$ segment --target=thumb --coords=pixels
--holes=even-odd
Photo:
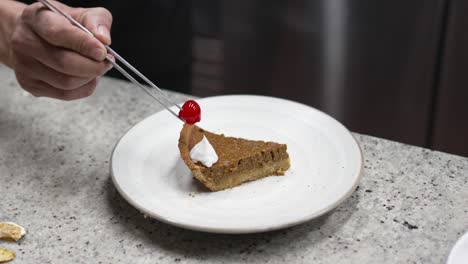
[[[111,45],[111,39],[110,32],[112,24],[112,19],[113,21],[112,15],[107,9],[98,7],[98,8],[81,9],[81,14],[78,14],[77,17],[80,23],[92,32],[103,44],[107,45]]]

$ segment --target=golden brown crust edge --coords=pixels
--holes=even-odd
[[[182,159],[192,172],[195,178],[200,181],[201,183],[213,191],[217,190],[212,186],[211,182],[207,181],[201,171],[201,167],[197,165],[191,160],[190,155],[189,144],[192,132],[197,127],[194,125],[184,124],[182,131],[181,129],[178,145]]]
[[[196,171],[196,170],[200,171],[200,167],[195,164],[194,163],[191,159],[189,153],[190,152],[189,147],[189,142],[190,136],[195,126],[194,125],[190,125],[184,124],[182,131],[181,129],[178,145],[178,147],[180,151],[181,156],[186,165],[188,166],[191,171]]]

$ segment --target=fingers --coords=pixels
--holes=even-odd
[[[65,18],[48,10],[41,3],[36,3],[29,6],[24,10],[20,18],[16,22],[13,32],[10,38],[11,49],[10,56],[18,81],[23,88],[36,96],[44,96],[64,100],[73,100],[85,97],[92,94],[96,86],[98,78],[111,69],[112,65],[105,61],[105,57],[114,58],[106,50],[102,42],[110,45],[110,30],[112,23],[112,16],[108,11],[102,8],[83,9],[69,7],[58,2],[54,1],[56,6],[73,17],[96,35],[97,39],[74,26]]]
[[[92,32],[100,41],[106,45],[111,45],[111,39],[110,32],[112,24],[113,18],[111,13],[107,9],[98,7],[99,8],[81,9],[76,9],[71,12],[74,18]]]
[[[52,47],[47,47],[47,45],[42,46],[46,51],[38,55],[37,59],[42,63],[48,66],[57,71],[70,75],[80,77],[93,77],[100,76],[104,75],[107,71],[111,69],[112,65],[106,62],[97,62],[82,56],[76,53],[61,49],[56,49]]]
[[[92,95],[95,90],[98,80],[94,79],[87,83],[82,86],[72,90],[63,90],[55,88],[41,81],[35,80],[22,80],[18,75],[17,77],[19,82],[22,87],[33,95],[37,97],[48,97],[57,99],[62,100],[70,101],[84,98]]]
[[[77,77],[69,75],[64,74],[60,72],[54,70],[44,65],[38,61],[34,59],[30,58],[23,58],[22,61],[18,61],[16,65],[16,70],[17,74],[30,77],[29,78],[41,81],[55,88],[65,90],[73,90],[82,86],[90,82],[95,77]]]
[[[39,2],[28,7],[23,13],[22,18],[39,36],[52,45],[70,49],[97,61],[104,61],[107,52],[100,40],[106,43],[110,43],[109,29],[112,22],[112,17],[108,11],[102,8],[84,9],[75,9],[62,6],[59,7],[67,13],[71,13],[76,17],[86,23],[91,31],[94,31],[99,40],[83,31],[69,22],[65,17],[45,9]]]
[[[21,30],[14,33],[11,40],[13,52],[19,57],[29,57],[34,58],[42,63],[58,72],[68,75],[79,77],[88,77],[92,78],[103,75],[112,67],[109,63],[102,61],[100,62],[90,59],[70,50],[63,49],[53,46],[42,39],[33,32],[26,30]]]

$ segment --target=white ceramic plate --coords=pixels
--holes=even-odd
[[[119,192],[128,202],[147,215],[172,225],[194,230],[219,233],[250,233],[268,231],[296,225],[321,215],[333,209],[350,196],[357,186],[361,176],[363,161],[360,147],[347,129],[337,121],[324,113],[302,104],[282,99],[261,96],[234,95],[206,98],[198,101],[202,109],[202,121],[198,125],[206,130],[231,136],[262,140],[274,141],[287,144],[292,166],[283,177],[269,177],[242,185],[232,189],[216,192],[208,192],[194,180],[189,170],[181,159],[177,145],[182,123],[177,121],[166,111],[156,113],[137,124],[124,135],[116,145],[111,158],[111,171],[114,183]]]
[[[468,263],[468,232],[467,232],[459,239],[451,251],[447,261],[447,264],[464,264]]]

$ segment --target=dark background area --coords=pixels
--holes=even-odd
[[[127,59],[158,85],[164,88],[204,96],[227,94],[261,94],[291,99],[313,106],[331,115],[347,126],[350,130],[411,144],[468,156],[468,125],[465,120],[468,115],[468,78],[465,72],[468,65],[468,38],[465,32],[468,25],[468,2],[461,0],[378,0],[322,0],[268,1],[264,0],[236,1],[197,0],[95,1],[62,1],[73,6],[103,6],[113,12],[112,47]],[[118,72],[112,70],[109,75],[121,78]]]

